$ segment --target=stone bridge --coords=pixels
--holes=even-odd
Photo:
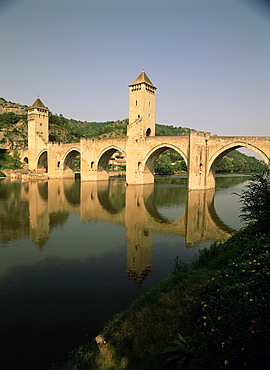
[[[181,154],[187,166],[188,172],[188,189],[210,189],[215,187],[215,181],[214,176],[217,165],[221,158],[231,151],[243,147],[249,148],[260,154],[263,160],[270,166],[270,137],[248,137],[244,136],[234,137],[212,135],[208,133],[191,130],[188,136],[155,136],[156,106],[156,88],[143,71],[130,86],[129,121],[127,129],[127,134],[126,138],[100,140],[82,138],[80,142],[67,144],[53,143],[48,141],[48,110],[38,97],[35,102],[28,110],[28,149],[20,152],[21,158],[28,166],[29,170],[46,172],[49,178],[74,178],[74,166],[77,156],[80,155],[80,176],[82,181],[94,181],[105,180],[109,179],[108,164],[114,152],[120,152],[126,157],[126,181],[127,185],[142,184],[150,184],[154,182],[154,164],[159,155],[167,149],[172,149]]]
[[[140,184],[149,184],[154,182],[154,164],[159,155],[167,149],[172,149],[181,154],[187,166],[188,172],[188,189],[208,189],[216,187],[214,176],[217,165],[222,157],[232,150],[244,147],[252,149],[260,155],[269,167],[270,161],[270,137],[234,137],[218,136],[192,130],[188,136],[171,136],[129,137],[117,139],[100,140],[96,139],[83,139],[78,143],[65,144],[51,143],[41,143],[37,145],[35,155],[31,155],[28,150],[22,153],[23,158],[28,158],[29,164],[29,169],[38,171],[39,168],[44,168],[50,178],[74,178],[74,160],[80,154],[81,164],[80,172],[82,181],[94,181],[105,180],[109,179],[108,164],[114,152],[121,152],[126,157],[126,181],[127,185]]]

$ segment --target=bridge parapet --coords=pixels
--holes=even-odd
[[[208,138],[212,135],[211,134],[210,132],[199,131],[192,129],[190,131],[190,135],[194,136],[198,136],[206,138]]]

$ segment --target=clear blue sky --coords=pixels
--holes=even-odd
[[[10,101],[31,105],[38,95],[52,112],[84,121],[102,121],[122,119],[128,117],[128,86],[139,74],[143,68],[157,88],[157,123],[187,127],[220,135],[251,135],[270,136],[270,7],[262,0],[0,0],[0,96]]]

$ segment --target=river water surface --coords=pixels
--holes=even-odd
[[[125,179],[112,179],[107,182],[84,182],[68,180],[53,180],[37,182],[13,182],[7,179],[0,180],[0,370],[49,369],[51,363],[65,361],[70,350],[98,334],[106,321],[110,320],[114,314],[124,309],[129,303],[167,275],[171,269],[177,256],[187,262],[197,254],[200,249],[208,247],[213,241],[225,239],[241,227],[238,198],[233,192],[240,193],[248,180],[248,176],[221,176],[216,178],[216,190],[187,192],[187,178],[178,176],[156,178],[154,185],[125,186]]]

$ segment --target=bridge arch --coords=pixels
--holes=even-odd
[[[144,174],[146,174],[149,176],[154,177],[154,166],[155,162],[160,155],[165,151],[169,149],[173,149],[174,150],[181,155],[184,160],[187,167],[188,169],[188,161],[185,153],[178,147],[172,144],[166,143],[162,143],[152,148],[146,155],[144,159],[144,163],[145,163],[143,170]]]
[[[101,180],[107,180],[109,177],[108,168],[109,162],[113,154],[116,152],[122,153],[125,157],[126,155],[125,151],[122,148],[115,145],[110,145],[103,149],[97,158],[97,163],[98,179]],[[92,162],[91,165],[92,167]]]
[[[67,152],[66,152],[64,156],[62,161],[63,165],[63,177],[72,177],[73,179],[75,171],[80,171],[80,158],[81,154],[79,150],[76,148],[72,148]],[[59,164],[58,162],[58,166],[59,168]]]
[[[47,150],[43,150],[39,155],[37,161],[37,171],[40,172],[48,172],[48,152]]]
[[[269,159],[267,155],[259,148],[251,144],[244,142],[236,142],[229,144],[221,148],[210,158],[209,163],[209,171],[211,168],[215,169],[221,159],[227,154],[233,150],[238,149],[244,147],[251,149],[261,156],[267,165],[269,165]]]
[[[251,149],[261,156],[265,163],[269,166],[270,164],[270,160],[264,151],[257,147],[257,146],[247,143],[247,142],[240,141],[238,142],[234,142],[224,146],[215,152],[209,160],[208,167],[207,172],[208,170],[208,175],[209,181],[215,183],[214,177],[216,169],[217,166],[220,161],[225,155],[234,150],[245,147]]]

